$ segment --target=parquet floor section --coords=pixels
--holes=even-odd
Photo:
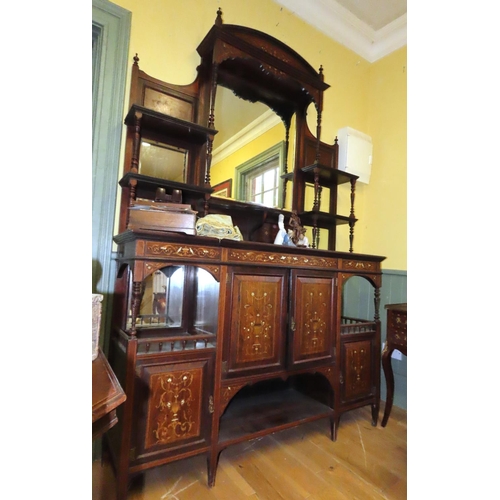
[[[381,500],[402,500],[407,498],[407,433],[406,412],[394,406],[387,425],[384,429],[380,425],[383,408],[382,402],[378,427],[371,427],[371,413],[369,407],[358,409],[342,415],[336,443],[329,440],[329,423],[325,420],[310,423],[227,448],[221,454],[214,488],[207,487],[206,454],[164,465],[145,472],[139,480],[133,482],[129,491],[128,500]],[[114,472],[110,464],[105,458],[92,464],[92,480],[93,500],[116,500]]]

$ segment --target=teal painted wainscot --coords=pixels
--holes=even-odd
[[[374,319],[374,295],[373,288],[365,279],[357,277],[348,280],[344,286],[343,296],[350,299],[343,301],[346,306],[344,315],[352,317],[367,319]],[[383,270],[379,312],[381,323],[381,340],[383,349],[386,340],[387,312],[385,308],[387,304],[403,303],[407,302],[407,272],[398,270]],[[392,361],[395,383],[394,400],[392,405],[407,410],[407,358],[402,354],[400,360],[393,356]],[[386,394],[386,385],[383,370],[381,370],[381,399],[385,402]],[[397,350],[396,355],[401,354]],[[349,308],[347,304],[352,304]]]

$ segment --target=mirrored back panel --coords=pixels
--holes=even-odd
[[[153,332],[175,336],[184,335],[216,335],[218,320],[219,283],[209,272],[200,267],[188,265],[167,266],[146,277],[143,283],[143,294],[138,317],[136,321],[136,328],[141,331],[147,330]],[[132,312],[130,306],[127,327],[130,328],[132,323]]]

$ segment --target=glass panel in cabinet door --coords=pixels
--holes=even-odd
[[[186,176],[188,157],[188,151],[184,149],[164,144],[150,140],[142,140],[141,144],[139,162],[139,173],[148,176],[182,183],[186,183]]]

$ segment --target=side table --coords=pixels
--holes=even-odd
[[[125,393],[120,385],[103,352],[99,349],[97,358],[92,361],[92,438],[93,440],[99,437],[117,423],[118,419],[116,413],[116,408],[125,401],[126,397]]]
[[[391,357],[394,350],[398,350],[407,357],[407,303],[401,303],[399,304],[389,304],[384,307],[387,309],[387,320],[386,343],[382,353],[382,365],[386,381],[387,389],[386,404],[381,426],[385,427],[389,418],[393,403],[394,391],[394,378],[391,361]]]

